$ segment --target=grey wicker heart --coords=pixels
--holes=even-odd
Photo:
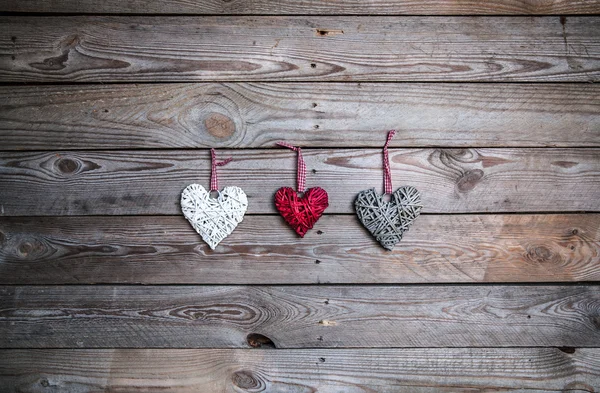
[[[245,213],[248,205],[247,196],[241,188],[234,186],[229,186],[222,189],[217,198],[212,198],[209,193],[202,185],[196,184],[191,184],[183,190],[181,197],[181,207],[184,215],[193,227],[200,235],[205,242],[214,250],[219,243],[232,232],[243,219]]]
[[[358,217],[361,222],[367,229],[385,249],[390,250],[401,240],[403,235],[409,228],[412,223],[418,216],[422,208],[419,192],[413,186],[405,186],[399,188],[392,194],[390,202],[383,201],[383,195],[377,194],[374,188],[360,192],[355,201],[355,209]]]

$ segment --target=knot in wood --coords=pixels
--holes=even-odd
[[[241,370],[233,373],[232,377],[232,381],[235,386],[248,392],[260,392],[265,391],[266,387],[265,383],[258,377],[255,376],[251,371],[245,370]]]
[[[18,252],[19,256],[24,257],[28,257],[30,253],[31,253],[33,249],[33,245],[29,242],[23,242],[25,243],[21,243],[18,248]]]
[[[231,118],[220,113],[212,112],[207,117],[204,122],[206,128],[209,133],[213,136],[220,139],[224,139],[229,138],[234,134],[236,129],[234,121]]]
[[[458,179],[456,184],[457,188],[460,192],[465,192],[473,190],[478,183],[480,182],[484,175],[483,171],[479,169],[469,170],[463,173],[463,175]]]
[[[547,247],[542,245],[538,246],[534,246],[529,248],[527,254],[527,259],[533,262],[540,263],[556,263],[560,262],[560,257]]]
[[[58,160],[57,160],[55,164],[55,165],[57,169],[60,173],[69,175],[75,173],[79,169],[80,165],[78,162],[70,158],[62,158]]]

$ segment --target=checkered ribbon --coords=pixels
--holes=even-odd
[[[388,147],[391,140],[395,134],[395,129],[388,132],[387,140],[384,146],[383,151],[384,158],[383,162],[384,168],[384,190],[385,194],[391,194],[393,190],[392,185],[391,172],[389,160]]]
[[[219,190],[218,186],[217,167],[218,166],[223,166],[227,164],[232,161],[231,157],[223,161],[219,162],[216,161],[216,157],[215,150],[214,148],[211,148],[211,162],[212,166],[211,170],[210,189],[212,191],[217,191]]]
[[[297,192],[305,192],[306,174],[306,165],[304,161],[302,156],[302,152],[300,147],[296,147],[284,142],[278,142],[277,145],[288,148],[298,153],[297,176]]]

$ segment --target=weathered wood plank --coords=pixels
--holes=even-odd
[[[225,393],[258,391],[287,393],[312,392],[392,393],[448,392],[501,391],[546,392],[550,391],[591,392],[600,384],[600,350],[596,348],[484,348],[478,349],[441,348],[437,349],[360,349],[263,350],[255,349],[188,349],[18,350],[0,350],[0,390],[9,392],[39,391],[41,386],[48,389],[78,393],[107,391],[114,392],[129,391],[162,392],[168,391]]]
[[[180,214],[180,192],[188,185],[197,182],[208,187],[210,172],[210,154],[208,150],[155,150],[151,151],[4,152],[0,156],[0,215],[12,216]],[[394,187],[411,184],[421,191],[425,213],[572,211],[600,211],[600,150],[591,148],[579,149],[391,149],[390,156]],[[308,167],[307,187],[321,186],[328,190],[330,205],[326,213],[354,213],[353,202],[358,192],[371,187],[381,190],[383,178],[381,149],[308,149],[302,151]],[[274,192],[281,186],[296,186],[296,154],[282,148],[271,150],[219,150],[219,157],[233,156],[234,161],[219,170],[220,186],[235,185],[242,187],[249,196],[249,214],[276,213],[273,201]],[[385,139],[385,130],[372,136],[380,142]]]
[[[448,147],[600,146],[600,86],[596,84],[581,85],[549,84],[483,84],[295,83],[203,83],[191,84],[109,85],[0,87],[0,137],[2,150],[93,149],[143,148],[272,147],[279,140],[310,147],[381,147],[382,141],[372,136],[378,131],[396,128],[402,131],[392,142],[392,146],[401,147],[443,146]]]
[[[278,348],[329,347],[464,347],[551,346],[597,347],[600,340],[600,287],[596,286],[288,286],[280,287],[234,286],[0,286],[0,348],[28,348],[205,347],[249,347],[257,333],[266,337]]]
[[[580,215],[463,215],[421,216],[392,253],[383,249],[362,229],[354,216],[326,216],[321,219],[316,229],[309,232],[301,242],[280,218],[271,216],[250,216],[213,252],[205,245],[182,217],[153,217],[139,216],[106,218],[100,217],[0,218],[0,284],[70,284],[75,283],[214,284],[415,283],[446,282],[466,283],[475,282],[539,282],[600,281],[600,214]]]
[[[301,80],[352,81],[598,81],[600,74],[600,17],[454,17],[244,17],[106,17],[79,16],[75,17],[5,17],[0,19],[0,82],[41,82],[74,81],[80,82],[159,81]]]
[[[596,0],[575,1],[569,0],[510,0],[492,1],[455,0],[417,1],[411,0],[373,1],[347,0],[338,2],[310,0],[301,1],[281,0],[274,2],[266,0],[239,0],[233,1],[211,0],[195,1],[173,0],[130,0],[126,1],[106,0],[100,2],[92,0],[55,0],[51,2],[40,0],[0,0],[0,11],[8,12],[61,13],[84,13],[88,14],[101,13],[166,14],[280,14],[331,15],[356,14],[381,15],[473,15],[477,14],[486,15],[596,14],[600,13],[600,3]]]

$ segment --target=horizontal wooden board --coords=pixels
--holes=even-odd
[[[208,188],[210,172],[210,154],[208,150],[155,150],[151,151],[4,152],[0,154],[0,216],[180,214],[180,193],[190,183],[199,183]],[[413,184],[421,193],[425,213],[572,211],[600,211],[600,149],[484,149],[391,149],[390,155],[394,187]],[[307,187],[322,186],[329,194],[329,207],[325,213],[354,213],[353,202],[358,192],[373,187],[381,193],[383,182],[382,157],[381,149],[306,149],[303,153],[308,169]],[[278,188],[284,186],[296,187],[296,153],[281,147],[273,150],[219,150],[217,158],[233,157],[233,162],[218,169],[220,187],[236,185],[244,189],[248,196],[250,214],[276,213],[273,197]],[[379,132],[372,137],[383,142],[386,132]]]
[[[278,140],[310,147],[381,147],[382,139],[375,137],[379,131],[396,128],[401,132],[390,144],[396,147],[474,147],[600,146],[600,86],[596,84],[487,84],[291,83],[202,83],[196,84],[99,85],[65,86],[0,86],[0,149],[9,150],[161,148],[252,147],[273,147]]]
[[[174,0],[130,0],[126,1],[106,0],[100,2],[92,0],[54,0],[50,2],[42,0],[0,0],[0,11],[11,12],[60,13],[84,13],[88,14],[101,13],[166,14],[299,14],[322,15],[358,14],[381,15],[397,15],[401,14],[418,15],[472,15],[476,14],[489,15],[560,14],[600,14],[600,2],[596,0],[573,1],[569,0],[505,0],[497,1],[455,0],[416,1],[412,0],[370,1],[366,2],[358,0],[330,1],[306,0],[302,1],[280,0],[276,2],[265,0],[210,0],[196,1]]]
[[[102,217],[0,218],[0,284],[80,284],[84,283],[205,284],[426,283],[600,281],[600,214],[574,215],[425,215],[420,217],[393,252],[386,251],[364,230],[354,216],[324,216],[302,241],[278,216],[249,216],[212,252],[181,216],[148,217],[144,216]]]
[[[495,286],[482,286],[133,286],[0,286],[0,348],[67,348],[210,347],[246,347],[270,341],[277,348],[330,347],[457,347],[554,346],[597,347],[600,342],[600,286]]]
[[[600,74],[600,17],[387,17],[224,17],[218,16],[196,17],[110,17],[77,16],[73,17],[0,17],[0,82],[15,82],[218,81],[265,80],[334,81],[598,81]]]
[[[323,349],[299,350],[219,349],[132,349],[0,350],[0,391],[20,392],[51,390],[79,393],[140,391],[149,392],[209,392],[213,393],[254,392],[304,393],[314,392],[391,393],[459,392],[470,393],[475,391],[534,392],[562,391],[567,392],[593,392],[600,383],[600,350],[596,348],[483,348],[479,349],[442,348],[438,349]]]

